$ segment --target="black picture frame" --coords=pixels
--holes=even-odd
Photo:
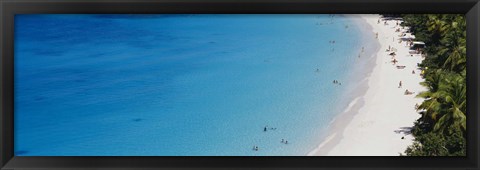
[[[282,168],[293,169],[370,169],[374,168],[391,169],[479,169],[478,124],[480,120],[478,116],[479,76],[479,57],[480,5],[479,0],[99,0],[95,1],[85,0],[0,0],[1,21],[0,25],[1,49],[0,88],[0,127],[1,131],[0,142],[0,166],[2,170],[21,169],[147,169],[278,169]],[[390,14],[411,13],[457,13],[466,14],[467,20],[467,124],[468,128],[467,141],[467,157],[352,157],[348,156],[336,157],[282,157],[278,156],[264,157],[159,157],[26,157],[14,157],[13,127],[14,97],[14,67],[13,63],[14,51],[14,14],[36,14],[38,13],[112,14],[141,14],[164,13],[195,13],[210,14],[225,13],[238,14],[242,13],[255,14],[262,14],[327,13],[331,14],[346,13],[350,14],[357,13],[363,14],[370,13]]]

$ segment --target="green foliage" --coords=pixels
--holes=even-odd
[[[404,25],[411,27],[411,31],[416,35],[417,40],[425,42],[427,46],[425,59],[420,65],[425,72],[424,76],[425,81],[420,83],[429,90],[420,93],[416,96],[424,99],[418,109],[421,115],[412,131],[415,136],[415,142],[404,152],[408,155],[413,156],[465,156],[466,152],[465,131],[466,133],[466,23],[464,15],[450,14],[423,14],[419,15],[403,15]]]
[[[464,15],[456,14],[420,14],[418,15],[410,14],[403,16],[405,22],[404,25],[411,27],[411,31],[416,35],[417,40],[424,41],[428,47],[426,51],[428,55],[424,64],[432,68],[439,68],[446,69],[450,71],[459,72],[466,68],[466,21]]]
[[[407,156],[466,156],[466,145],[465,138],[460,134],[462,133],[457,131],[451,135],[446,136],[431,132],[429,133],[417,135],[415,141],[412,145],[407,148],[405,152]]]
[[[429,133],[418,136],[416,136],[416,140],[413,145],[409,146],[406,150],[405,152],[407,156],[443,156],[448,155],[448,149],[444,146],[446,146],[446,141],[444,137],[440,135],[438,135],[434,133]]]

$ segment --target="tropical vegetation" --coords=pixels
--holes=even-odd
[[[408,14],[400,16],[404,19],[403,26],[409,26],[417,41],[423,41],[427,46],[424,52],[425,58],[420,66],[423,71],[423,75],[424,80],[421,84],[429,90],[417,94],[417,97],[425,99],[418,107],[418,110],[421,116],[416,122],[412,132],[415,137],[414,143],[406,149],[405,154],[409,156],[466,156],[466,121],[467,117],[466,106],[466,23],[465,15],[454,14]]]

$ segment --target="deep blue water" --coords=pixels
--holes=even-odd
[[[305,155],[320,143],[329,123],[349,101],[341,100],[343,92],[347,90],[354,65],[359,62],[357,57],[364,40],[360,29],[351,18],[338,15],[111,15],[16,15],[15,23],[15,156],[114,156],[118,155],[141,156],[159,155],[174,156],[209,155]],[[334,78],[345,84],[341,86],[332,84]],[[253,145],[259,145],[260,151],[252,151]],[[280,143],[281,139],[288,139],[288,144]],[[265,125],[273,129],[264,132]]]

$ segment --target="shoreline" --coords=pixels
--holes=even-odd
[[[413,137],[410,133],[409,130],[420,116],[414,108],[415,103],[421,103],[422,99],[415,98],[417,93],[427,90],[419,84],[422,80],[420,73],[416,65],[422,61],[422,57],[418,55],[410,56],[408,52],[409,50],[404,41],[399,44],[400,32],[395,32],[396,22],[393,20],[387,21],[388,25],[384,25],[383,20],[378,24],[376,24],[381,15],[360,15],[361,21],[370,26],[370,32],[373,37],[378,32],[378,37],[377,41],[380,45],[379,49],[371,53],[374,61],[371,70],[366,71],[364,78],[360,80],[360,84],[354,89],[357,91],[346,109],[341,113],[330,123],[328,133],[322,142],[313,150],[306,155],[311,156],[397,156],[404,151],[413,141]],[[397,50],[395,59],[399,61],[395,66],[390,62],[391,58],[385,50],[390,46]],[[406,89],[416,92],[412,95],[403,95]],[[405,69],[396,69],[398,65],[406,66]],[[402,88],[398,88],[399,81],[402,81]],[[416,74],[411,74],[413,69]]]

